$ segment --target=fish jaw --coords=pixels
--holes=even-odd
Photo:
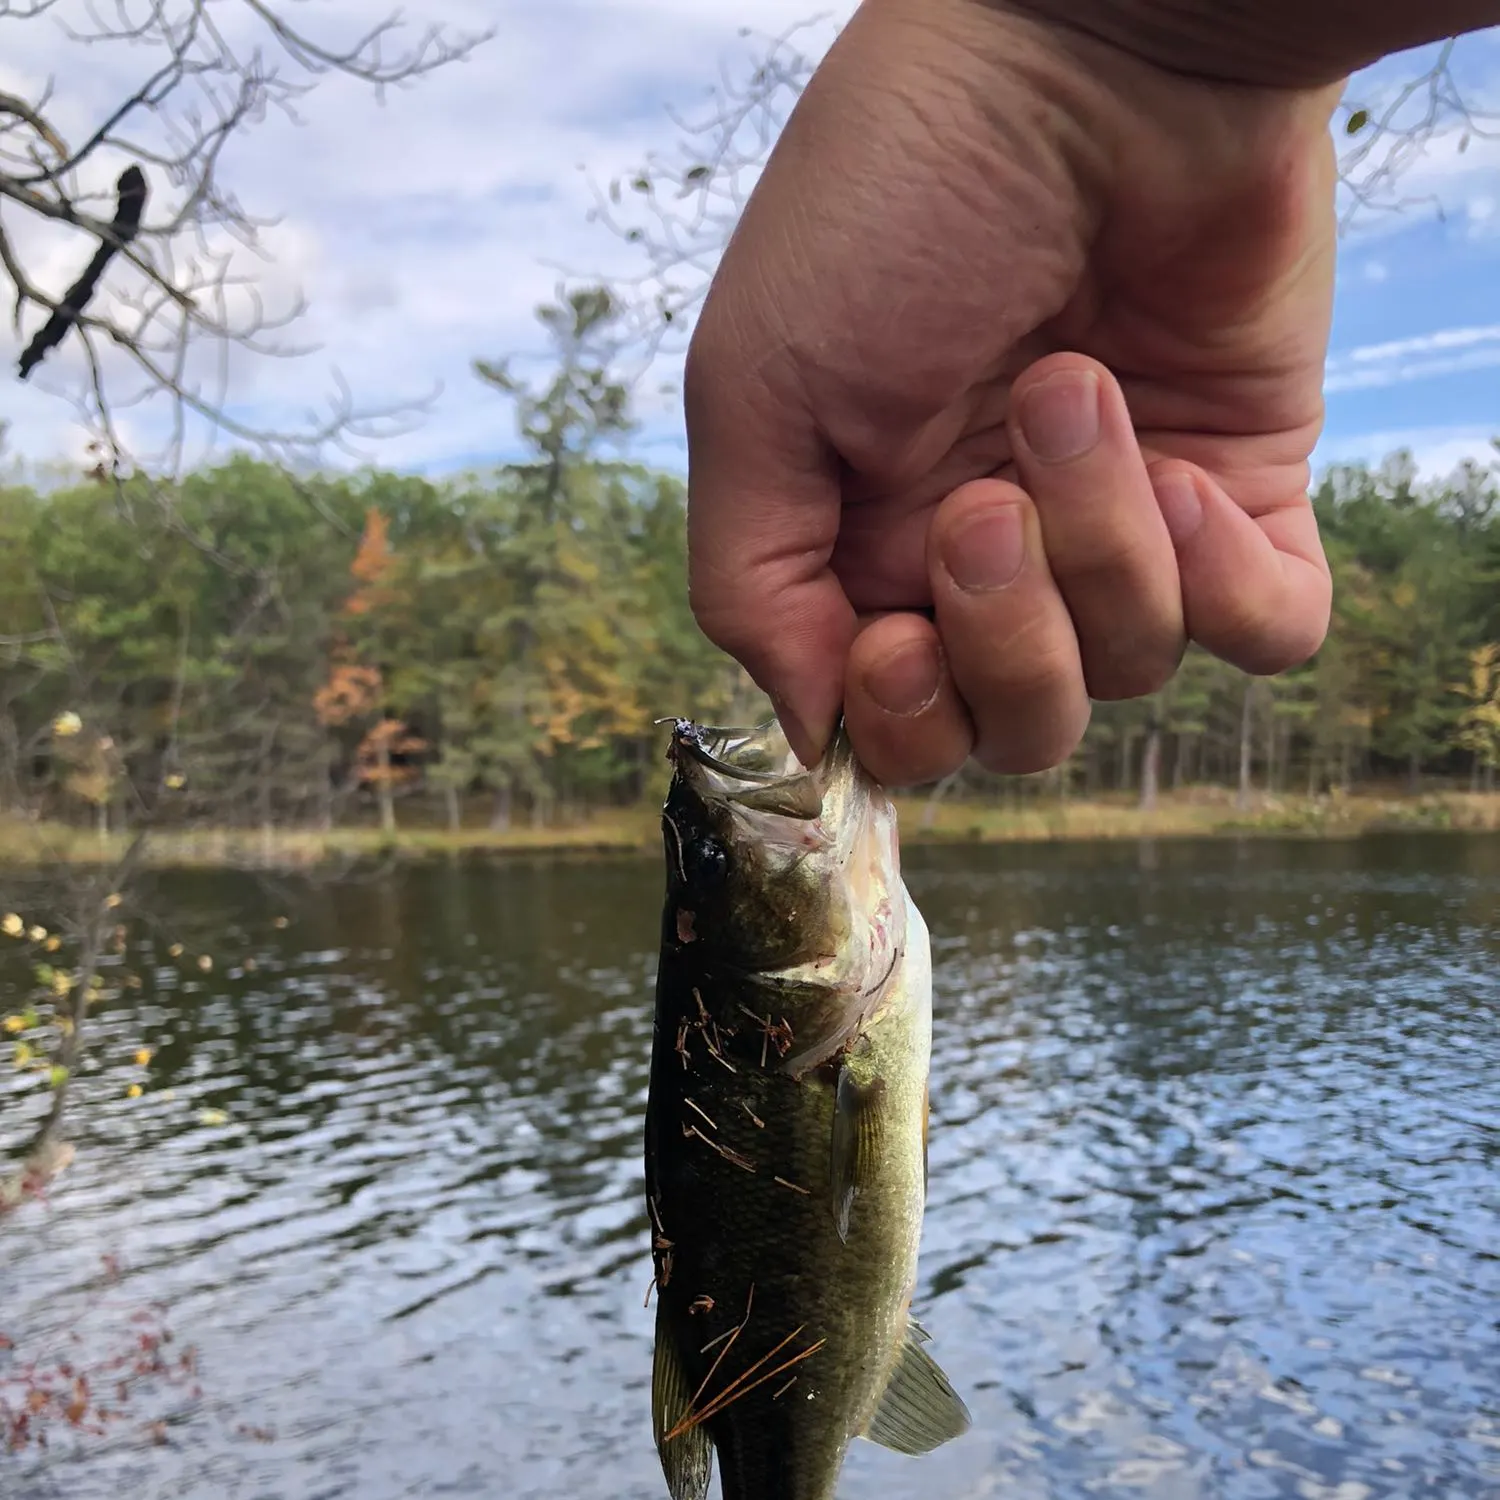
[[[901,881],[896,813],[886,793],[859,765],[842,730],[812,772],[798,767],[776,725],[753,731],[705,730],[678,720],[671,745],[674,773],[662,819],[669,888],[662,937],[664,952],[691,950],[703,981],[699,988],[721,1029],[741,1022],[739,995],[727,1009],[715,1001],[726,980],[755,976],[767,1007],[790,1022],[796,1044],[780,1052],[781,1066],[798,1077],[829,1060],[877,1016],[891,989],[904,950],[907,903]]]

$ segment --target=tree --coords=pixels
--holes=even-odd
[[[557,364],[546,383],[532,387],[513,375],[508,360],[474,362],[475,375],[514,401],[520,435],[537,457],[512,469],[521,486],[504,545],[514,590],[507,613],[511,765],[508,783],[498,789],[507,816],[513,792],[524,789],[539,820],[544,818],[551,788],[540,771],[540,762],[573,737],[572,722],[585,706],[578,675],[599,658],[598,649],[577,651],[577,638],[599,620],[598,600],[585,595],[604,575],[586,552],[609,538],[598,494],[585,494],[574,481],[602,444],[629,431],[628,393],[611,368],[618,341],[620,309],[611,291],[601,286],[579,288],[536,310],[553,342]]]
[[[245,253],[258,254],[267,221],[242,204],[220,173],[227,147],[274,111],[287,112],[324,77],[340,76],[365,83],[379,93],[421,78],[468,53],[484,36],[448,36],[435,26],[404,42],[398,17],[387,18],[337,43],[321,42],[271,0],[152,0],[151,4],[73,8],[58,0],[32,0],[0,9],[0,26],[43,25],[67,11],[69,44],[77,61],[57,87],[39,84],[26,95],[0,92],[0,269],[13,292],[17,325],[34,325],[19,364],[23,379],[45,358],[68,373],[78,408],[100,444],[104,472],[113,474],[133,461],[158,472],[178,470],[190,437],[222,435],[286,460],[306,460],[350,435],[380,431],[401,412],[362,411],[346,389],[337,391],[325,416],[298,430],[269,430],[243,418],[228,401],[227,380],[240,360],[297,353],[279,340],[303,310],[268,313],[244,269]],[[164,439],[153,453],[129,453],[117,415],[129,406],[136,424],[154,422]],[[88,266],[69,289],[51,285],[41,265],[71,257]],[[114,97],[96,97],[99,79],[132,78]],[[81,132],[66,131],[60,121],[82,116],[93,122]]]
[[[1459,721],[1455,742],[1473,756],[1475,787],[1479,785],[1479,774],[1482,770],[1486,788],[1493,791],[1496,771],[1500,769],[1500,643],[1490,642],[1474,648],[1468,659],[1469,673],[1467,680],[1456,684],[1454,690],[1467,702]]]
[[[0,36],[65,20],[70,64],[61,80],[0,93],[0,275],[13,297],[21,379],[62,379],[92,437],[94,484],[51,498],[4,496],[0,538],[10,531],[0,612],[15,619],[0,629],[0,792],[11,804],[68,815],[81,803],[101,833],[127,826],[136,836],[122,864],[59,895],[57,920],[76,944],[81,989],[97,963],[112,916],[103,895],[122,900],[145,833],[161,819],[239,820],[251,805],[268,828],[291,784],[328,793],[327,733],[311,709],[316,682],[327,675],[321,577],[305,578],[258,523],[290,493],[323,527],[304,555],[322,558],[346,525],[328,485],[307,472],[331,446],[386,431],[418,408],[367,411],[341,386],[323,415],[287,431],[256,424],[229,400],[230,382],[246,361],[300,353],[282,339],[303,310],[267,311],[244,262],[263,251],[265,220],[240,202],[222,169],[230,144],[331,76],[360,81],[381,94],[461,58],[483,39],[428,28],[406,39],[393,16],[332,42],[321,41],[273,0],[123,0],[110,7],[29,0],[0,7]],[[186,454],[222,439],[278,460],[278,469],[251,474],[232,465],[195,489]],[[379,725],[366,758],[387,799],[403,742]],[[82,1009],[57,1043],[71,1055],[84,1045]],[[43,1146],[61,1129],[62,1089],[44,1127]],[[154,436],[132,449],[120,418],[128,409],[134,430]],[[224,513],[234,491],[266,509]],[[280,535],[308,533],[282,510]]]

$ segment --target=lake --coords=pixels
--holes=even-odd
[[[956,1500],[985,1497],[1356,1500],[1500,1495],[1500,838],[1434,835],[1327,843],[1267,841],[912,849],[909,883],[933,930],[936,977],[930,1196],[916,1309],[975,1420],[968,1436],[921,1461],[856,1444],[840,1495]],[[471,1496],[511,1500],[665,1500],[648,1428],[651,1322],[640,1150],[661,868],[652,860],[429,864],[331,885],[204,874],[154,876],[132,956],[145,987],[98,1018],[105,1054],[155,1049],[147,1069],[115,1065],[83,1083],[74,1166],[0,1226],[0,1380],[35,1354],[94,1367],[149,1349],[149,1369],[111,1397],[122,1410],[100,1438],[54,1429],[50,1448],[0,1456],[4,1500],[315,1500]]]

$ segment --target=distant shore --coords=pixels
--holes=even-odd
[[[1237,809],[1233,792],[1218,788],[1163,792],[1151,811],[1130,797],[1028,799],[1024,805],[897,796],[903,845],[1271,836],[1345,839],[1379,832],[1500,832],[1500,793],[1435,792],[1415,795],[1376,790],[1318,796],[1256,794],[1249,809]],[[297,868],[381,858],[419,858],[466,854],[518,855],[536,853],[610,854],[653,853],[659,848],[658,811],[653,805],[601,810],[569,822],[536,828],[522,823],[511,828],[404,826],[391,835],[376,827],[163,830],[151,835],[146,862],[162,868]],[[61,825],[0,817],[0,867],[107,863],[123,853],[126,837]]]

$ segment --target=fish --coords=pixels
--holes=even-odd
[[[896,809],[859,762],[842,727],[814,768],[801,766],[776,722],[740,729],[711,727],[675,719],[667,753],[673,769],[661,819],[666,876],[645,1123],[645,1182],[656,1305],[651,1407],[654,1438],[671,1500],[706,1500],[716,1459],[722,1500],[832,1500],[851,1442],[859,1436],[906,1455],[926,1454],[968,1430],[970,1413],[926,1347],[930,1337],[911,1314],[928,1180],[927,1132],[932,970],[928,930],[901,877]]]

